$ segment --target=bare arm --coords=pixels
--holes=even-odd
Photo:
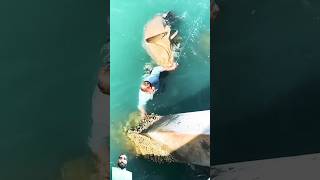
[[[141,115],[141,119],[144,119],[147,113],[146,112],[144,108],[145,107],[139,107],[140,115]]]
[[[178,66],[178,62],[177,64],[176,62],[171,66],[163,69],[166,71],[171,71],[175,70]]]
[[[138,105],[137,107],[140,112],[141,118],[142,119],[144,119],[147,114],[146,109],[145,110],[148,101],[152,99],[153,96],[154,95],[143,92],[140,90],[139,93],[139,100]]]

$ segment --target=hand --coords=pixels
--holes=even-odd
[[[175,70],[178,66],[179,65],[176,61],[172,66],[168,68],[168,72],[169,71]]]
[[[174,66],[174,69],[176,69],[179,65],[176,61],[173,66]]]

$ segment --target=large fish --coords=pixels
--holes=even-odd
[[[174,52],[172,44],[170,40],[171,32],[171,28],[167,23],[165,19],[160,15],[156,15],[152,20],[147,23],[144,29],[144,47],[149,55],[154,60],[157,65],[165,67],[169,67],[173,65],[174,61]]]

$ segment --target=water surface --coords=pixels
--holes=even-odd
[[[119,1],[113,0],[111,3],[111,27],[110,31],[111,49],[111,150],[111,165],[115,167],[117,158],[121,152],[126,152],[129,156],[129,162],[128,169],[133,172],[134,179],[168,179],[172,178],[179,179],[200,179],[204,177],[198,172],[192,171],[187,165],[181,164],[164,164],[160,165],[140,158],[135,158],[135,156],[129,152],[124,144],[126,139],[120,138],[121,124],[125,124],[130,113],[137,111],[138,93],[139,85],[142,79],[144,63],[152,61],[142,46],[143,27],[157,13],[173,10],[178,15],[185,18],[180,22],[178,29],[183,39],[182,46],[183,48],[178,61],[180,65],[176,71],[168,74],[164,78],[161,82],[164,86],[159,95],[155,96],[153,101],[149,105],[149,111],[161,115],[165,115],[186,112],[209,109],[210,103],[210,76],[209,43],[206,43],[210,37],[209,32],[210,27],[209,16],[209,0],[191,1],[192,0],[159,1],[153,1],[147,0],[139,1],[139,3],[127,0]]]
[[[320,76],[319,46],[320,18],[320,1],[308,0],[288,0],[278,1],[274,0],[262,1],[244,0],[246,1],[226,0],[217,2],[220,6],[220,12],[214,26],[214,46],[215,62],[213,70],[213,89],[214,99],[213,104],[215,111],[213,125],[213,131],[215,132],[213,148],[214,160],[217,164],[224,163],[269,158],[319,152],[320,148],[318,141],[319,135],[319,113],[318,109],[320,100],[319,92],[320,88],[319,82]]]
[[[90,134],[91,116],[91,98],[97,81],[96,74],[100,63],[99,52],[106,36],[106,7],[105,3],[81,0],[59,1],[49,1],[34,0],[30,1],[0,1],[0,20],[2,24],[0,30],[0,94],[1,98],[0,115],[0,154],[1,160],[0,179],[17,180],[21,179],[44,180],[56,180],[60,174],[60,169],[65,162],[85,156],[90,153],[88,145],[88,138]]]

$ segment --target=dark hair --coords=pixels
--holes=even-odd
[[[122,155],[126,156],[126,154],[122,153],[119,155],[119,159]]]
[[[143,83],[141,84],[151,86],[153,85],[148,81],[143,81]],[[139,89],[144,92],[146,91],[142,88]]]
[[[152,84],[148,81],[144,81],[143,84],[146,85],[152,86]]]

